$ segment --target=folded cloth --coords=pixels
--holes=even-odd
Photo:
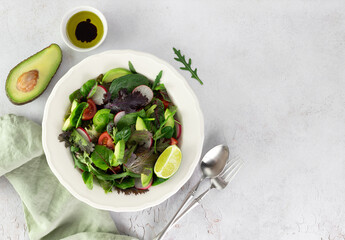
[[[108,212],[95,209],[83,203],[76,199],[58,182],[57,178],[53,175],[48,166],[45,157],[42,147],[41,136],[41,127],[37,124],[23,117],[12,115],[0,116],[0,176],[5,175],[19,195],[22,201],[29,234],[30,240],[40,239],[55,240],[53,239],[76,240],[92,239],[113,240],[126,240],[135,238],[127,236],[119,235],[113,221]]]

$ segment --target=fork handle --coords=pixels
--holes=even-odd
[[[205,178],[203,176],[198,182],[190,191],[186,197],[184,201],[173,217],[167,225],[162,231],[160,235],[158,236],[157,240],[161,240],[166,234],[168,230],[174,223],[178,216],[178,215],[187,204],[194,196],[198,188],[201,183]]]

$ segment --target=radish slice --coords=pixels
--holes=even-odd
[[[96,91],[92,97],[92,99],[95,103],[97,105],[102,105],[104,102],[104,94],[108,92],[107,91],[103,86],[98,85]]]
[[[142,95],[146,97],[149,100],[145,103],[147,104],[151,102],[153,98],[153,92],[150,87],[149,87],[145,85],[141,85],[137,87],[131,92],[133,93],[138,92]]]
[[[114,118],[114,122],[115,126],[116,126],[120,119],[125,115],[125,111],[121,111],[117,113]]]
[[[176,139],[178,139],[181,135],[182,131],[182,127],[179,123],[175,123],[176,133]]]
[[[90,142],[91,142],[91,139],[89,135],[86,130],[80,127],[79,126],[76,130],[81,136]]]
[[[135,188],[139,189],[140,190],[145,190],[149,188],[150,187],[151,187],[153,181],[153,177],[152,177],[148,185],[144,187],[142,186],[141,179],[139,178],[135,178]]]

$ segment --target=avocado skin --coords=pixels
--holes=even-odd
[[[55,43],[50,44],[50,45],[38,52],[37,52],[19,63],[14,67],[11,69],[7,77],[5,85],[5,91],[8,98],[12,104],[17,105],[23,105],[31,102],[36,99],[43,94],[44,91],[46,90],[50,83],[52,79],[55,75],[61,64],[63,56],[62,51],[59,45]],[[7,83],[12,74],[16,69],[19,65],[25,62],[31,58],[35,55],[40,53],[53,45],[57,46],[60,50],[61,54],[61,57],[59,65],[58,65],[56,70],[49,81],[46,87],[42,90],[40,94],[39,94],[33,98],[25,102],[20,103],[13,101],[9,95],[7,87]]]

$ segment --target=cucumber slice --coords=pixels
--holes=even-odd
[[[62,129],[63,131],[67,131],[73,127],[71,123],[71,117],[68,117],[64,123]]]
[[[79,103],[77,100],[73,100],[71,107],[71,112],[73,112],[75,108],[76,108]]]
[[[116,161],[118,165],[121,163],[122,163],[124,157],[125,151],[125,141],[123,140],[119,140],[121,141],[118,141],[115,147],[115,148],[114,152]]]

